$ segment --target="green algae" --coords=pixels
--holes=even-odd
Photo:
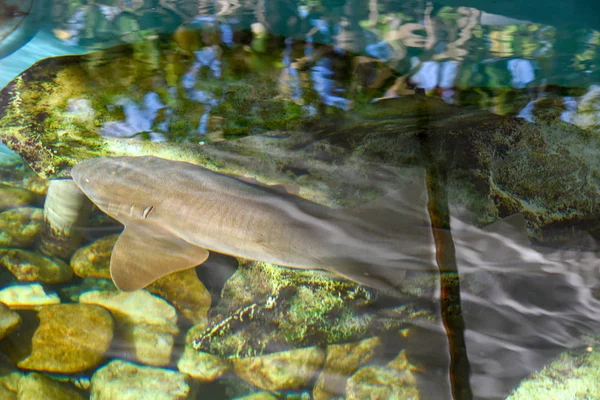
[[[377,295],[370,290],[349,281],[336,279],[328,273],[317,271],[307,271],[285,268],[266,263],[243,262],[237,272],[228,281],[222,293],[222,301],[213,311],[214,315],[208,327],[193,328],[189,335],[196,349],[217,355],[243,357],[254,356],[315,345],[322,345],[347,342],[370,336],[379,332],[398,330],[411,321],[426,317],[427,313],[405,306],[379,313],[370,308],[377,301]]]
[[[124,46],[83,56],[58,57],[41,61],[11,82],[0,95],[0,102],[6,104],[0,117],[1,138],[43,177],[66,176],[70,168],[80,160],[100,156],[115,155],[109,144],[119,140],[102,134],[102,128],[111,122],[122,121],[125,116],[118,102],[125,98],[139,105],[147,93],[155,92],[165,107],[153,125],[153,130],[159,122],[167,123],[166,138],[174,143],[189,142],[196,143],[204,139],[198,131],[198,125],[208,106],[190,99],[180,84],[183,75],[190,70],[195,59],[181,55],[158,42],[153,49],[157,51],[155,62],[150,65],[136,56],[146,54],[148,49]],[[241,77],[233,68],[224,68],[222,78],[205,77],[197,81],[192,90],[201,90],[220,100],[217,105],[211,107],[209,129],[220,135],[241,136],[262,131],[296,129],[305,117],[300,106],[279,95],[276,77],[252,71]],[[236,54],[227,53],[227,58],[247,57],[241,47]],[[85,104],[85,110],[72,110],[77,102]],[[167,82],[177,85],[175,93],[169,89]],[[140,131],[142,138],[148,132]]]
[[[600,398],[600,353],[591,347],[581,351],[561,354],[558,358],[522,382],[506,400],[552,400],[567,399],[580,400]]]

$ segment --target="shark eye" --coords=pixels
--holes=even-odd
[[[142,216],[143,219],[147,219],[150,214],[151,214],[154,209],[154,206],[149,206],[144,209]]]

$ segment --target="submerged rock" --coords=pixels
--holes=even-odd
[[[359,367],[369,362],[374,355],[377,348],[381,346],[381,341],[377,336],[354,343],[331,345],[327,347],[325,365],[313,389],[313,398],[316,400],[326,400],[334,397],[343,396],[346,391],[346,382],[349,376],[353,374]]]
[[[126,343],[133,349],[136,359],[142,363],[154,366],[164,366],[170,363],[174,337],[179,331],[177,324],[177,315],[175,309],[164,300],[144,290],[140,290],[132,292],[92,291],[81,294],[78,301],[83,304],[97,304],[109,310],[116,319],[117,327],[121,332]]]
[[[199,279],[194,268],[169,274],[159,279],[146,288],[151,292],[165,299],[174,305],[180,311],[182,315],[195,324],[207,324],[207,313],[211,304],[211,295]]]
[[[262,389],[271,391],[282,390],[298,390],[309,386],[319,372],[325,359],[324,352],[320,349],[316,347],[305,348],[255,357],[238,358],[234,357],[230,359],[236,373],[240,377],[245,380]]]
[[[110,274],[110,259],[114,245],[120,234],[115,234],[104,237],[97,240],[92,243],[77,250],[73,255],[70,262],[71,267],[76,275],[84,278],[88,277],[95,278],[111,279]]]
[[[38,373],[29,373],[20,379],[18,389],[18,400],[37,400],[41,399],[64,400],[83,400],[87,398],[83,393],[70,385],[66,383],[60,382]]]
[[[0,250],[0,264],[7,269],[20,281],[38,282],[54,284],[68,282],[72,277],[73,273],[71,269],[67,264],[60,260],[47,257],[39,253],[23,250],[16,249],[12,250]]]
[[[178,362],[177,366],[180,372],[184,373],[201,382],[212,382],[224,376],[232,367],[230,361],[222,357],[204,352],[200,352],[195,350],[189,346],[186,346],[183,355]]]
[[[191,398],[192,392],[184,374],[165,369],[146,367],[119,360],[114,360],[94,373],[91,382],[91,400],[137,400],[141,399],[156,400],[179,400]]]
[[[8,209],[15,208],[23,207],[31,205],[35,203],[37,199],[37,195],[30,191],[24,189],[1,184],[0,185],[0,212]]]
[[[40,230],[43,213],[42,209],[31,207],[22,207],[0,213],[0,247],[13,247],[26,248],[32,246]]]
[[[346,399],[351,400],[359,400],[371,398],[378,399],[401,400],[417,400],[420,398],[416,380],[411,371],[411,367],[406,358],[405,352],[403,350],[397,357],[385,366],[378,366],[372,365],[363,367],[356,372],[348,381],[346,389]]]
[[[521,382],[511,395],[506,400],[535,400],[558,399],[595,399],[600,398],[600,382],[598,378],[600,369],[600,341],[585,349],[561,354],[558,358],[546,366],[540,371],[534,373],[528,378]]]
[[[33,337],[31,355],[18,364],[20,368],[59,373],[74,373],[84,371],[99,365],[110,345],[113,335],[114,324],[111,316],[104,308],[92,305],[72,304],[65,304],[44,307],[39,313],[40,324]]]
[[[3,400],[18,400],[19,383],[22,377],[21,373],[17,371],[6,371],[2,370],[0,373],[0,398]]]
[[[7,306],[0,302],[0,340],[11,333],[21,322],[21,318],[18,313],[11,311]]]
[[[119,291],[111,280],[94,278],[84,278],[79,282],[70,285],[61,287],[58,291],[60,293],[61,297],[70,302],[79,303],[79,298],[81,294],[93,291],[111,291],[118,293]]]
[[[377,298],[376,293],[353,282],[337,279],[328,273],[285,268],[266,263],[247,262],[241,265],[224,287],[221,302],[212,312],[212,317],[208,328],[198,325],[191,330],[192,346],[197,350],[223,356],[248,357],[305,347],[354,341],[374,335],[378,332],[398,330],[410,321],[422,318],[426,313],[406,305],[388,309],[374,309]]]
[[[0,301],[12,309],[36,309],[44,305],[59,304],[61,299],[54,293],[46,294],[41,284],[33,283],[35,284],[17,285],[10,286],[0,290]]]

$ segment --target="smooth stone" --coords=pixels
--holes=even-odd
[[[246,381],[264,390],[272,391],[283,390],[298,390],[309,386],[321,369],[325,359],[324,351],[316,347],[306,348],[274,353],[256,357],[238,358],[232,357],[230,359],[237,375]]]
[[[79,391],[69,384],[60,382],[38,373],[29,373],[20,379],[18,389],[18,400],[38,400],[42,399],[55,400],[84,400],[86,397]]]
[[[0,184],[0,211],[2,211],[13,208],[17,208],[26,206],[31,205],[36,201],[37,196],[33,192],[20,188],[14,187],[7,185]]]
[[[0,340],[10,334],[21,322],[21,318],[19,314],[15,312],[10,310],[7,306],[0,302]]]
[[[121,360],[114,360],[94,373],[91,382],[91,400],[175,400],[192,398],[192,392],[184,374],[165,369],[141,366]]]
[[[46,294],[42,286],[37,283],[32,284],[8,286],[0,291],[0,302],[3,303],[12,309],[37,309],[43,305],[60,304],[60,299],[56,293]]]
[[[21,373],[16,371],[10,372],[6,371],[2,371],[0,378],[0,399],[5,400],[17,400],[18,398],[19,383],[22,377]]]
[[[211,295],[197,276],[195,269],[189,269],[169,274],[159,279],[149,286],[147,290],[165,299],[175,306],[181,313],[184,317],[195,324],[208,324],[207,315],[209,309],[211,305]]]
[[[411,367],[406,358],[405,352],[403,350],[397,357],[385,366],[373,365],[366,366],[361,368],[348,379],[346,390],[346,400],[360,400],[368,398],[396,400],[416,400],[420,399],[415,378],[411,371]]]
[[[231,369],[231,365],[228,360],[216,355],[213,355],[209,353],[194,350],[191,346],[186,345],[183,355],[178,362],[177,366],[179,371],[188,375],[194,379],[203,383],[212,382],[222,377]]]
[[[93,305],[71,304],[63,304],[44,307],[39,313],[40,325],[34,334],[32,342],[32,354],[17,365],[21,368],[42,371],[61,373],[76,373],[98,366],[101,362],[112,341],[114,325],[113,320],[109,312],[101,307]]]
[[[70,263],[71,267],[76,275],[84,278],[89,277],[94,278],[111,279],[110,274],[110,259],[113,247],[120,234],[116,234],[101,238],[88,245],[77,250],[72,257]]]
[[[20,281],[48,283],[52,284],[68,282],[72,278],[73,274],[72,270],[67,264],[60,260],[47,257],[39,253],[25,250],[14,249],[8,250],[0,250],[0,264],[7,269]]]
[[[314,400],[325,400],[336,397],[343,396],[346,391],[346,382],[349,376],[353,374],[359,367],[369,362],[374,355],[376,350],[381,346],[381,341],[378,337],[374,337],[357,342],[345,344],[329,345],[326,350],[326,354],[325,365],[313,389],[313,396]]]
[[[40,230],[43,217],[43,212],[41,208],[29,207],[22,207],[5,211],[0,214],[0,247],[13,247],[24,248],[32,246]]]
[[[78,301],[83,304],[96,304],[106,308],[112,313],[123,333],[124,338],[134,350],[136,359],[142,363],[154,366],[164,366],[170,363],[174,337],[179,331],[177,324],[177,315],[174,307],[159,297],[155,296],[144,290],[131,292],[92,291],[81,294]]]

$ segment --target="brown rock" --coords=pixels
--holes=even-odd
[[[11,372],[5,371],[7,372],[2,371],[0,378],[0,399],[5,400],[17,400],[19,382],[22,376],[20,372],[15,371]]]
[[[318,379],[313,390],[313,398],[316,400],[324,400],[336,397],[343,396],[346,391],[346,382],[349,376],[355,372],[362,365],[366,364],[373,356],[376,350],[381,345],[381,341],[377,336],[354,343],[331,345],[327,346],[326,355],[325,366]]]
[[[180,372],[184,373],[201,382],[212,382],[220,378],[230,370],[231,366],[228,360],[216,355],[213,355],[209,353],[194,350],[191,346],[186,345],[183,356],[179,360],[177,365]]]
[[[39,233],[43,216],[43,212],[41,208],[29,207],[20,207],[22,208],[13,209],[0,213],[0,247],[18,247],[23,248],[30,247],[34,242]]]
[[[20,281],[48,283],[63,283],[69,281],[72,277],[73,273],[70,267],[62,261],[57,259],[52,259],[41,254],[35,252],[17,249],[5,250],[0,252],[0,264],[6,268]]]
[[[35,202],[37,197],[34,193],[27,190],[2,184],[0,184],[0,212],[12,208],[16,208],[30,205]]]
[[[385,366],[367,366],[360,369],[348,380],[346,390],[346,400],[375,399],[400,400],[416,400],[420,399],[417,387],[416,380],[411,371],[411,367],[406,358],[405,352],[403,351],[393,360]]]
[[[111,279],[110,274],[110,259],[113,247],[120,234],[116,234],[101,238],[90,244],[77,250],[71,258],[70,264],[75,274],[81,277],[89,277],[96,278]]]
[[[174,305],[187,319],[196,324],[207,324],[207,313],[211,303],[211,295],[202,283],[198,278],[194,269],[189,269],[167,275],[157,280],[147,288],[151,292],[165,299]]]
[[[18,313],[11,311],[7,306],[0,302],[0,340],[10,334],[21,322],[21,318]]]
[[[39,313],[40,325],[33,336],[32,345],[32,354],[17,365],[21,368],[60,373],[73,373],[87,370],[99,365],[112,340],[114,324],[110,313],[103,308],[95,305],[66,304],[46,306]]]
[[[66,383],[59,382],[43,375],[38,373],[30,373],[20,379],[18,390],[18,400],[38,400],[42,399],[63,400],[84,400],[85,398],[82,393],[70,385]]]

